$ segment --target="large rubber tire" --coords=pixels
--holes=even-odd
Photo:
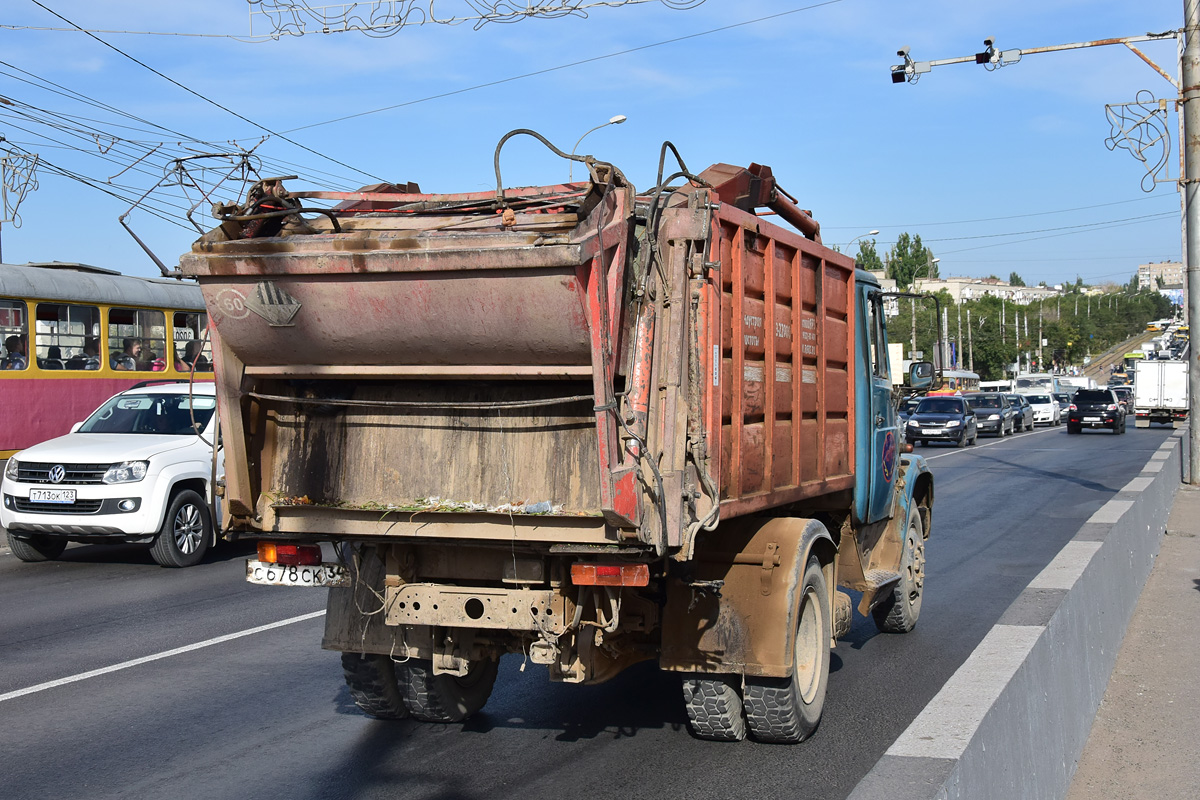
[[[1081,431],[1081,427],[1076,425],[1071,425],[1069,422],[1067,425],[1067,434],[1079,434]]]
[[[963,434],[955,444],[956,448],[961,448],[966,447],[969,442],[969,438],[966,431],[964,430]]]
[[[793,661],[793,675],[788,678],[746,677],[744,702],[747,722],[751,735],[759,741],[770,743],[796,743],[808,738],[819,726],[828,682],[832,620],[828,590],[819,561],[813,556],[806,566],[800,591],[800,603]]]
[[[34,563],[57,559],[65,549],[68,543],[67,538],[42,535],[32,535],[27,538],[19,538],[10,532],[6,532],[8,545],[13,555],[23,562]]]
[[[435,675],[430,661],[414,659],[395,665],[396,675],[406,708],[413,717],[424,722],[454,723],[463,721],[482,709],[490,697],[498,671],[498,658],[471,662],[467,675],[462,677],[446,674]]]
[[[157,536],[150,549],[151,556],[159,566],[177,568],[188,567],[199,563],[206,553],[212,538],[212,525],[207,506],[199,494],[191,490],[181,490],[173,496]]]
[[[889,597],[872,609],[872,616],[878,629],[886,633],[906,633],[912,630],[918,622],[922,604],[925,563],[923,523],[916,505],[910,507],[899,570],[902,577]]]
[[[390,656],[374,654],[342,653],[341,660],[345,680],[355,704],[367,715],[378,719],[393,720],[406,718],[408,714],[396,676],[394,664]]]
[[[685,677],[682,687],[691,732],[698,738],[719,741],[739,741],[745,738],[747,731],[746,722],[743,712],[743,704],[736,685],[738,679],[734,676],[696,677]]]

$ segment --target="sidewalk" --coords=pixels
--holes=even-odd
[[[1176,494],[1158,555],[1118,652],[1117,660],[1068,793],[1067,800],[1150,798],[1157,800],[1193,800],[1200,795],[1200,659],[1200,488],[1182,485]]]

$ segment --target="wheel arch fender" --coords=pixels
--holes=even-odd
[[[158,516],[160,520],[164,519],[173,499],[180,491],[189,490],[193,491],[199,496],[206,511],[211,516],[208,499],[209,483],[207,476],[198,474],[185,463],[165,470],[159,475],[159,484],[162,488],[161,497],[156,493],[155,500],[158,510]],[[212,547],[217,544],[219,527],[217,520],[210,519],[211,534],[209,543]]]
[[[835,602],[837,546],[827,527],[818,520],[798,517],[748,517],[727,521],[698,541],[694,561],[676,571],[668,582],[667,603],[663,613],[661,668],[672,671],[737,674],[784,678],[791,676],[803,578],[810,557],[816,556],[824,574],[830,609]]]

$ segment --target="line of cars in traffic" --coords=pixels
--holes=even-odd
[[[1049,426],[1066,425],[1068,434],[1076,434],[1087,428],[1107,428],[1118,434],[1125,432],[1125,416],[1130,412],[1133,396],[1130,387],[1111,387],[1102,389],[1077,389],[1074,394],[1063,392],[1010,393],[994,392],[972,392],[952,395],[936,394],[906,399],[899,408],[899,424],[905,440],[916,446],[941,442],[963,447],[974,444],[982,433],[1002,438],[1041,425]]]

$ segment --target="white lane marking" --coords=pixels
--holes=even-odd
[[[1045,628],[1041,626],[995,625],[966,660],[925,708],[887,751],[887,755],[955,759],[961,757],[983,719],[1026,658]]]
[[[1119,521],[1123,514],[1133,506],[1135,501],[1126,501],[1113,499],[1107,502],[1088,519],[1086,523],[1114,524]]]
[[[1056,432],[1054,427],[1044,429],[1016,435],[1011,437],[1000,439],[986,443],[978,443],[969,447],[961,448],[957,448],[948,452],[934,455],[923,456],[926,461],[957,454],[971,452],[983,448],[1006,443],[1014,439],[1021,438],[1048,433]],[[1057,432],[1063,432],[1059,428]],[[918,452],[914,447],[914,453]]]
[[[0,695],[0,702],[51,689],[159,660],[193,651],[289,625],[314,619],[325,615],[326,611],[322,610],[210,639],[170,650],[55,680]]]
[[[1151,461],[1145,466],[1144,466],[1142,471],[1145,473],[1157,473],[1162,471],[1165,462],[1159,461]]]
[[[1123,492],[1142,492],[1150,486],[1154,479],[1151,477],[1139,477],[1133,479],[1120,490]],[[1161,463],[1158,466],[1161,471]],[[1145,471],[1149,465],[1142,470]]]
[[[1094,555],[1104,543],[1097,541],[1070,541],[1061,549],[1059,553],[1027,586],[1031,589],[1053,589],[1070,590],[1078,580]]]

